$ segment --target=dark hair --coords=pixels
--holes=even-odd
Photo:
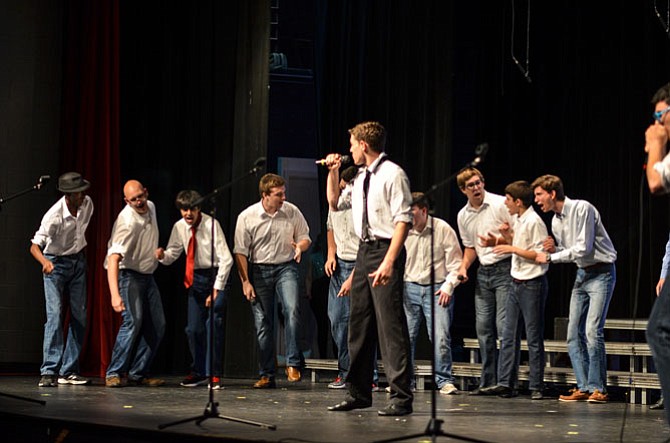
[[[347,183],[354,179],[358,172],[358,168],[355,166],[350,166],[345,169],[344,169],[340,175],[340,179],[345,181]]]
[[[201,199],[201,195],[197,191],[193,190],[181,190],[177,195],[175,202],[177,209],[182,210],[195,209],[199,209],[199,205],[194,205],[197,201]]]
[[[384,152],[386,140],[386,129],[378,122],[364,122],[358,124],[349,130],[349,133],[354,136],[355,139],[359,141],[363,141],[375,152],[379,153]]]
[[[516,181],[506,186],[504,190],[505,194],[509,194],[514,200],[520,199],[524,207],[527,208],[532,205],[533,197],[533,191],[530,185],[527,181]]]
[[[411,193],[412,201],[412,206],[416,205],[419,209],[430,209],[430,203],[429,198],[427,198],[423,192],[413,192]]]
[[[561,201],[565,201],[565,195],[562,182],[560,178],[554,175],[550,175],[546,174],[535,179],[531,186],[533,190],[538,187],[540,187],[548,192],[555,191],[556,193],[556,200]]]
[[[670,105],[670,82],[657,90],[652,98],[651,103],[654,105],[662,101]]]

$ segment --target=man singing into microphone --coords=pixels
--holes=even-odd
[[[346,378],[348,393],[344,401],[328,408],[332,411],[345,411],[370,407],[372,403],[371,389],[375,359],[375,335],[379,336],[379,343],[391,392],[389,406],[378,411],[379,416],[400,416],[413,413],[412,402],[409,334],[403,304],[403,275],[405,264],[404,242],[412,225],[411,196],[408,177],[401,168],[389,160],[384,151],[386,136],[385,128],[379,122],[364,122],[349,130],[352,157],[355,164],[364,166],[355,179],[350,201],[340,199],[339,173],[342,157],[338,154],[330,154],[325,158],[329,171],[327,182],[327,195],[330,209],[336,211],[351,206],[355,230],[360,240],[351,289],[348,341],[350,360],[349,372]]]
[[[43,218],[40,227],[31,241],[30,253],[41,264],[43,272],[47,320],[44,331],[43,362],[40,370],[41,376],[38,387],[53,387],[57,384],[88,384],[89,380],[79,375],[79,356],[84,339],[87,318],[86,313],[87,296],[86,285],[86,260],[83,250],[87,244],[85,233],[94,209],[91,198],[84,193],[91,184],[78,173],[71,172],[60,175],[57,189],[65,195],[49,209]],[[65,293],[69,294],[69,304],[70,318],[66,343],[64,343],[63,321],[65,317],[63,309],[66,304]],[[48,176],[42,176],[40,180],[40,185],[48,180]]]

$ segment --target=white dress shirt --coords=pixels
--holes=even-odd
[[[47,211],[43,217],[39,228],[32,239],[31,242],[43,249],[43,254],[48,254],[58,256],[71,255],[80,252],[87,244],[85,233],[91,217],[94,210],[94,206],[90,197],[85,195],[82,205],[78,208],[77,215],[73,216],[69,211],[64,195]]]
[[[429,216],[425,228],[419,232],[413,228],[409,231],[405,244],[407,255],[404,277],[404,281],[425,285],[430,285],[431,259],[430,255],[431,241],[431,219],[434,224],[434,239],[433,248],[435,257],[434,264],[436,285],[441,283],[441,290],[452,295],[455,287],[460,283],[458,279],[458,272],[462,259],[462,251],[456,233],[446,221]]]
[[[561,214],[555,213],[552,222],[552,231],[556,239],[557,252],[551,254],[551,262],[575,262],[578,267],[582,268],[599,263],[614,263],[617,257],[617,253],[603,224],[598,210],[590,203],[584,200],[572,200],[566,196]]]
[[[140,214],[129,205],[125,206],[119,214],[113,226],[111,235],[108,245],[107,255],[105,259],[104,268],[108,269],[108,257],[113,254],[118,254],[123,257],[119,263],[119,269],[126,269],[145,274],[152,274],[159,264],[155,256],[155,251],[158,246],[159,235],[155,207],[152,201],[146,201],[149,211],[144,214]]]
[[[357,255],[359,240],[354,229],[353,218],[351,209],[346,209],[335,211],[329,210],[327,220],[327,230],[332,230],[334,239],[336,246],[336,253],[339,258],[346,261],[355,261]]]
[[[297,206],[285,201],[276,213],[271,215],[267,213],[260,202],[246,208],[238,217],[235,232],[235,242],[234,253],[244,255],[253,264],[280,264],[292,261],[296,251],[291,243],[297,243],[303,240],[309,240],[309,228],[303,215]]]
[[[670,192],[670,154],[664,157],[662,161],[657,162],[652,166],[655,171],[659,173],[661,177],[662,183],[665,193]]]
[[[196,243],[194,269],[210,269],[212,265],[211,254],[212,240],[212,224],[214,224],[214,267],[218,267],[214,288],[218,290],[223,290],[231,269],[233,260],[222,229],[219,222],[208,215],[201,212],[201,220],[196,229]],[[182,218],[174,224],[171,233],[163,259],[158,261],[164,265],[171,265],[184,251],[188,251],[188,247],[191,237],[191,226]]]
[[[548,236],[548,231],[544,222],[531,205],[521,216],[515,215],[516,223],[513,238],[512,245],[523,250],[539,252],[543,252],[543,243]],[[529,260],[522,257],[517,254],[513,254],[512,259],[511,274],[513,278],[520,280],[528,280],[539,277],[547,272],[549,264],[538,264],[533,260]]]
[[[387,154],[382,153],[370,166],[360,169],[354,180],[350,202],[355,232],[359,238],[363,239],[362,226],[362,220],[364,207],[363,188],[366,171],[370,170],[371,174],[367,200],[368,208],[368,220],[370,239],[391,239],[397,222],[405,222],[411,225],[413,221],[411,209],[411,197],[409,180],[405,172],[396,164],[388,160],[382,160]],[[348,205],[346,199],[338,203],[338,209],[345,209]]]
[[[505,206],[505,197],[486,191],[485,192],[482,204],[479,208],[475,208],[468,202],[458,213],[457,219],[460,236],[464,247],[474,248],[478,257],[480,264],[485,266],[494,264],[502,260],[509,258],[511,254],[506,254],[498,255],[493,252],[493,247],[481,246],[478,235],[485,236],[492,234],[497,235],[500,226],[504,223],[508,223],[511,228],[514,229],[514,220]]]

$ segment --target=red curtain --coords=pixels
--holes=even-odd
[[[119,2],[115,0],[65,0],[64,5],[63,65],[61,129],[61,171],[79,171],[92,183],[89,192],[95,206],[95,211],[88,229],[87,238],[88,282],[88,315],[87,336],[80,360],[82,373],[89,376],[104,376],[121,317],[112,310],[106,276],[103,266],[107,243],[113,222],[122,205],[119,157]]]

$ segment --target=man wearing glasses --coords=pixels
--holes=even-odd
[[[158,247],[159,233],[157,223],[155,205],[148,199],[148,192],[138,180],[129,180],[124,187],[124,199],[127,205],[119,214],[113,226],[104,266],[107,271],[112,306],[115,311],[122,314],[122,323],[118,333],[106,375],[106,387],[121,387],[126,384],[138,386],[158,386],[165,384],[163,380],[146,376],[163,336],[165,328],[165,318],[160,294],[152,274],[159,264],[155,256]],[[127,381],[123,379],[127,372]]]
[[[670,134],[670,117],[668,113],[670,109],[670,82],[659,89],[652,98],[652,103],[655,107],[654,122],[646,131],[645,136],[646,141],[645,150],[648,156],[646,171],[647,179],[650,191],[654,194],[667,194],[670,190],[670,155],[668,155],[668,141]],[[668,333],[670,329],[670,285],[664,283],[653,307],[648,321],[647,338],[652,351],[664,398],[668,398],[670,394],[670,337]],[[670,409],[666,407],[666,419],[670,424]]]
[[[299,345],[301,330],[299,294],[299,280],[298,265],[302,255],[310,246],[309,229],[303,214],[296,206],[286,201],[285,181],[280,175],[264,174],[259,183],[260,201],[248,207],[238,216],[234,241],[234,256],[245,297],[251,304],[259,348],[260,379],[254,384],[254,388],[260,389],[275,388],[276,363],[275,358],[275,314],[277,303],[281,304],[285,325],[286,353],[286,372],[289,383],[301,381],[301,371],[304,361]]]
[[[511,254],[496,254],[493,249],[496,245],[505,243],[504,237],[494,235],[502,224],[507,224],[513,228],[515,222],[505,206],[505,197],[485,191],[485,182],[482,173],[476,168],[466,167],[457,174],[457,184],[468,200],[465,206],[459,211],[457,219],[460,234],[463,245],[463,258],[457,277],[463,282],[468,280],[467,271],[477,258],[480,264],[477,273],[475,292],[475,305],[476,327],[482,365],[480,384],[470,395],[481,395],[494,394],[493,390],[497,383],[498,370],[497,353],[497,339],[502,337],[505,315],[505,307],[511,284]]]

